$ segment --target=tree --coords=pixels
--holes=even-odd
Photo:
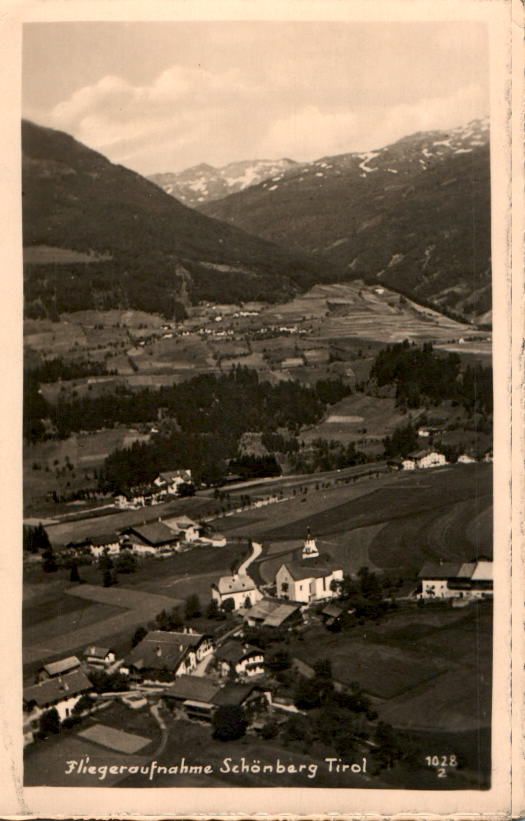
[[[118,556],[115,563],[115,569],[120,573],[128,574],[133,573],[137,570],[137,560],[134,554],[129,550],[122,550]]]
[[[103,577],[103,585],[104,587],[108,587],[112,586],[115,582],[115,578],[110,569],[106,569],[104,572]]]
[[[213,715],[212,722],[212,726],[213,730],[212,734],[213,738],[223,741],[235,740],[241,738],[245,734],[247,723],[242,708],[236,705],[223,705],[218,708]]]
[[[234,597],[228,597],[223,601],[221,606],[224,612],[229,613],[233,612],[235,609],[235,602],[233,598]]]
[[[214,619],[218,618],[220,613],[218,605],[216,599],[212,598],[210,601],[206,611],[206,617],[209,619]]]
[[[92,697],[88,694],[84,693],[77,702],[74,706],[72,711],[74,715],[79,715],[89,710],[93,707],[94,701]]]
[[[178,496],[183,497],[189,497],[195,495],[195,486],[191,483],[181,482],[177,488],[177,492]]]
[[[190,594],[187,598],[185,604],[185,616],[188,620],[200,617],[202,612],[199,598],[197,594]]]
[[[57,734],[60,732],[60,718],[57,709],[53,707],[43,713],[40,717],[40,732],[46,736],[50,733]]]
[[[145,627],[139,626],[135,631],[133,635],[131,643],[132,647],[137,646],[147,634],[148,632]]]
[[[42,567],[43,571],[47,573],[56,572],[58,569],[58,567],[52,547],[50,545],[42,552]]]
[[[252,604],[250,596],[246,596],[246,598],[244,604],[244,608],[249,609],[252,607]]]
[[[71,566],[70,573],[70,581],[73,582],[80,582],[81,580],[79,574],[78,567],[76,562],[73,562]]]

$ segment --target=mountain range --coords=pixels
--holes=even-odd
[[[222,198],[285,172],[297,165],[293,160],[284,158],[275,160],[250,160],[230,163],[218,168],[205,163],[197,165],[179,172],[160,173],[149,176],[148,179],[161,187],[164,191],[190,207],[197,207],[203,203]]]
[[[261,162],[232,164],[216,171],[228,173],[229,184],[246,187],[222,199],[200,203],[199,210],[187,207],[150,180],[103,157],[66,134],[25,121],[22,126],[25,305],[29,317],[54,316],[62,312],[90,308],[136,308],[172,316],[184,315],[185,307],[200,300],[235,302],[250,300],[283,301],[317,283],[358,279],[383,284],[415,299],[478,322],[489,322],[491,302],[489,130],[487,120],[477,120],[459,129],[414,134],[376,151],[338,155],[300,164],[287,160],[275,161],[280,170],[258,184],[247,184],[270,168]],[[206,166],[197,166],[188,177],[195,187]],[[201,191],[210,194],[211,184],[202,182]]]
[[[381,282],[413,297],[429,301],[435,306],[459,312],[469,318],[487,321],[491,303],[490,188],[489,125],[485,118],[446,132],[436,131],[414,134],[376,151],[343,154],[297,165],[245,190],[199,206],[202,212],[295,250],[307,252],[345,271],[346,278],[359,277],[367,281]]]
[[[285,299],[324,278],[324,262],[268,241],[188,208],[137,173],[113,163],[66,134],[25,121],[22,125],[22,171],[25,301],[28,316],[53,316],[62,312],[90,308],[136,308],[171,315],[183,314],[183,307],[200,300],[225,301],[260,299],[272,302]]]

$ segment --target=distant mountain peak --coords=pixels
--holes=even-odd
[[[268,159],[245,160],[231,162],[221,167],[215,167],[206,163],[201,163],[179,172],[169,172],[150,175],[148,179],[161,187],[164,191],[190,207],[198,207],[206,203],[245,189],[251,185],[255,185],[265,180],[285,173],[298,164],[290,159],[285,158],[276,160]]]

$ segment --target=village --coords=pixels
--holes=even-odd
[[[59,551],[61,561],[71,569],[70,579],[85,582],[65,592],[102,602],[125,601],[129,579],[139,565],[159,568],[156,577],[170,561],[185,558],[195,570],[183,574],[185,600],[156,597],[165,606],[151,618],[128,635],[128,650],[105,643],[103,635],[74,654],[39,659],[35,650],[23,694],[26,769],[36,777],[36,762],[42,763],[40,748],[53,749],[52,760],[72,758],[71,743],[89,741],[95,756],[103,751],[137,757],[158,758],[169,743],[170,727],[194,725],[201,737],[234,745],[251,738],[271,752],[278,742],[281,750],[300,748],[308,734],[302,722],[325,708],[316,696],[323,681],[343,704],[350,703],[348,738],[337,747],[324,740],[325,752],[377,754],[377,735],[385,732],[381,716],[384,699],[348,668],[348,655],[340,664],[332,661],[331,641],[340,643],[359,654],[363,625],[425,622],[449,629],[468,611],[468,620],[486,620],[492,597],[492,561],[482,554],[467,561],[447,561],[447,549],[434,561],[424,561],[411,579],[393,579],[364,566],[349,573],[347,564],[306,526],[303,537],[278,549],[245,528],[243,537],[217,531],[214,526],[183,513],[154,518],[109,532],[70,541]],[[490,456],[484,457],[486,468],[467,457],[448,467],[444,455],[427,447],[376,470],[374,475],[355,475],[362,486],[399,477],[439,476],[442,471],[490,470]],[[115,511],[146,511],[149,504],[162,507],[173,498],[195,502],[191,470],[177,469],[159,474],[145,495],[117,494],[114,500]],[[281,492],[271,483],[247,506],[261,515],[298,502],[295,491]],[[208,572],[192,587],[192,577],[200,564],[198,558],[213,549],[219,563],[233,541],[237,544],[229,574]],[[100,567],[102,588],[80,579],[77,572]],[[246,494],[240,507],[229,510],[221,520],[225,525],[246,514]],[[340,494],[352,477],[335,471],[333,477]],[[129,589],[129,609],[144,594]],[[375,764],[378,774],[386,765],[378,752]],[[395,756],[399,746],[392,737],[390,755]],[[434,672],[442,675],[445,666],[441,661]],[[160,733],[159,745],[153,750],[156,733]],[[150,589],[169,590],[156,583]]]

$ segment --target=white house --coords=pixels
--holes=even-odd
[[[211,584],[211,596],[217,603],[219,607],[228,599],[233,599],[234,603],[234,609],[238,609],[247,606],[247,601],[251,606],[261,599],[262,595],[253,581],[248,575],[242,574],[233,574],[235,575],[221,577],[217,584]]]
[[[416,469],[423,469],[435,467],[447,464],[445,455],[436,451],[420,450],[409,454],[403,462],[403,469],[414,469],[409,467],[405,467],[405,462],[413,462]]]
[[[180,540],[188,542],[193,542],[199,540],[200,536],[200,528],[198,524],[185,515],[179,515],[181,516],[169,517],[162,520],[164,524],[170,528],[173,532],[177,534]]]
[[[294,562],[287,562],[282,564],[277,573],[275,579],[277,596],[288,600],[307,603],[331,598],[337,595],[337,590],[332,589],[332,582],[341,582],[343,578],[343,570],[339,568],[332,568],[328,566],[301,564]]]
[[[113,556],[118,555],[121,547],[118,535],[114,533],[110,533],[89,538],[90,553],[96,558],[99,558],[102,554],[106,553]]]
[[[115,653],[108,648],[91,645],[84,650],[84,657],[85,661],[88,665],[97,669],[105,669],[115,662],[116,658]]]
[[[229,641],[216,649],[215,653],[216,665],[221,676],[230,677],[249,678],[264,673],[264,652],[259,648],[236,641]]]
[[[465,454],[462,454],[458,457],[457,462],[461,464],[467,464],[476,462],[476,459],[468,454],[464,453]]]
[[[474,599],[481,599],[492,598],[493,588],[492,562],[484,559],[473,562],[452,562],[426,563],[418,575],[421,581],[421,598],[426,599],[451,599],[455,598]]]
[[[415,460],[407,457],[401,461],[401,466],[403,470],[415,470],[416,466]]]
[[[165,631],[156,630],[148,633],[137,646],[132,649],[120,669],[122,673],[138,678],[145,682],[159,682],[172,681],[179,675],[192,673],[200,661],[213,651],[214,643],[210,636],[189,632]]]
[[[167,494],[177,494],[180,485],[192,483],[192,477],[191,470],[182,469],[180,470],[166,471],[159,474],[154,481],[154,485]]]
[[[70,717],[72,710],[83,694],[93,690],[93,686],[85,674],[78,669],[66,675],[51,678],[24,689],[23,694],[24,711],[27,715],[25,721],[36,722],[45,711],[52,708],[56,708],[61,722]]]

